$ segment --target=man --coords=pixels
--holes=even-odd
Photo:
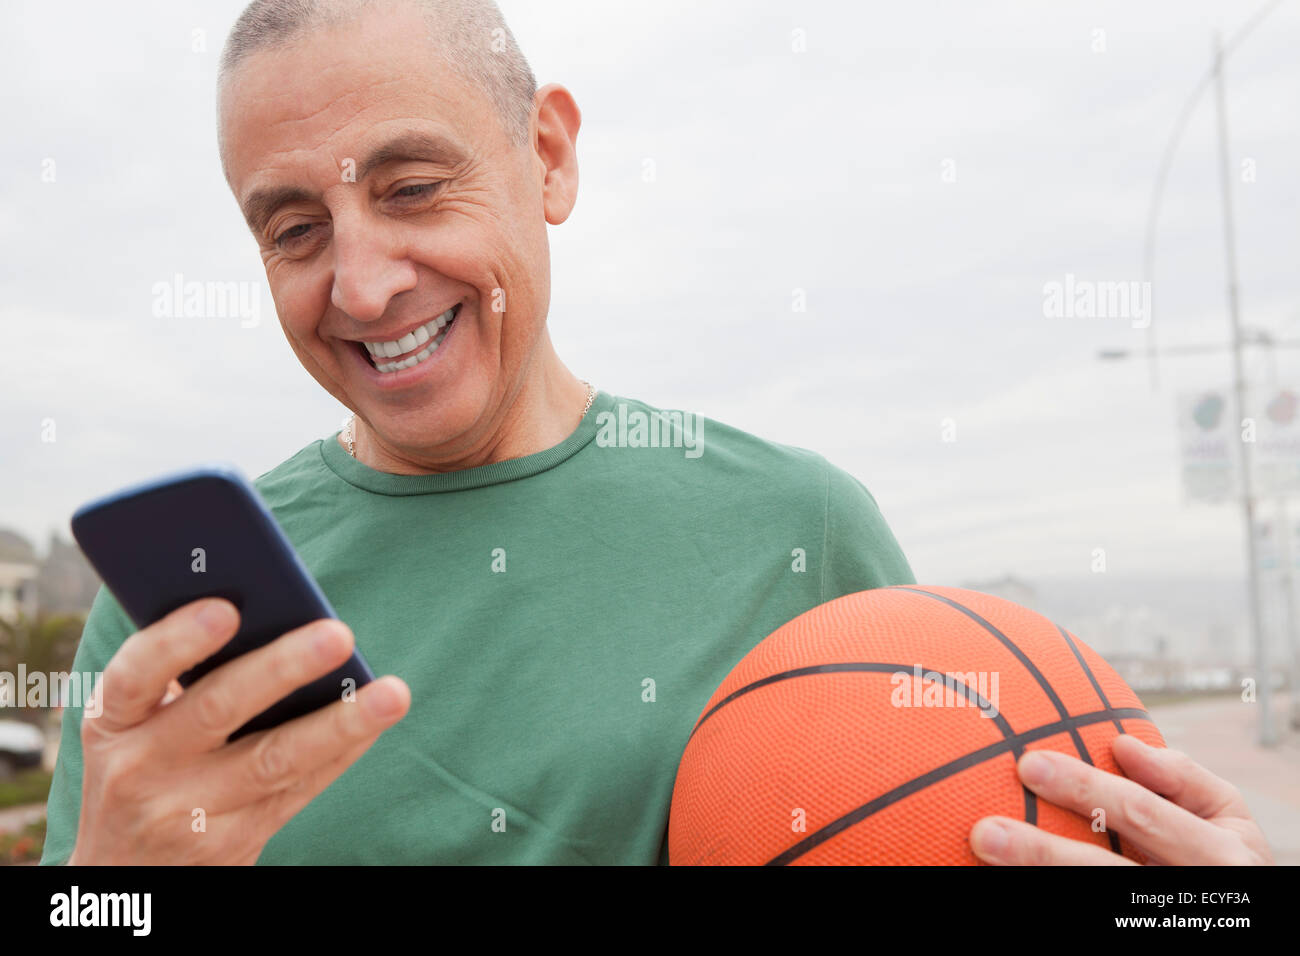
[[[223,601],[197,602],[138,634],[105,591],[89,617],[75,669],[103,670],[102,715],[91,721],[69,712],[51,799],[45,862],[655,863],[666,860],[665,827],[676,765],[696,716],[732,666],[759,640],[796,615],[842,594],[914,579],[868,490],[815,453],[770,443],[695,415],[672,414],[592,388],[564,367],[548,338],[549,264],[546,225],[563,223],[576,202],[578,106],[561,85],[539,89],[494,4],[484,0],[257,1],[231,31],[219,83],[219,136],[226,179],[259,245],[283,330],[305,369],[356,415],[343,433],[307,446],[256,483],[348,627],[326,621],[290,634],[178,693],[171,680],[229,639],[238,621]],[[1168,863],[1189,852],[1235,862],[1268,853],[1257,830],[1220,780],[1175,756],[1129,753],[1135,776],[1193,811],[1077,762],[1057,768],[1055,799],[1068,806],[1087,795],[1140,847],[1147,819],[1156,821],[1149,846]],[[293,688],[333,669],[351,652],[354,635],[373,668],[389,675],[305,719],[225,745],[225,735]],[[1014,828],[996,852],[983,825],[975,844],[989,859],[1098,862],[1105,851]],[[1186,852],[1162,842],[1192,826],[1202,850]],[[1200,817],[1228,813],[1223,827]]]

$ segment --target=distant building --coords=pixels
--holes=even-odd
[[[1036,590],[1026,582],[1010,575],[1005,575],[1001,577],[985,581],[969,582],[961,584],[963,588],[980,592],[1004,599],[1031,609],[1035,606]]]
[[[14,623],[21,615],[31,619],[39,613],[83,613],[88,611],[100,585],[100,580],[76,546],[63,540],[56,534],[51,534],[48,551],[43,559],[37,557],[35,548],[25,537],[13,531],[0,529],[0,619]]]
[[[35,617],[38,604],[38,583],[39,565],[34,548],[25,538],[14,532],[0,529],[0,618],[13,623],[21,616]]]
[[[41,565],[37,583],[39,608],[45,613],[87,613],[102,582],[76,545],[63,540],[55,533],[51,533],[47,553]]]
[[[1155,656],[1139,653],[1121,653],[1110,653],[1105,659],[1121,678],[1133,689],[1138,692],[1185,690],[1192,686],[1192,672],[1184,659],[1172,659],[1162,654]]]

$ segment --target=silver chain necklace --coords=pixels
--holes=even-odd
[[[343,436],[349,455],[355,459],[355,415],[352,415],[344,429]],[[595,390],[591,384],[583,379],[583,384],[587,386],[588,391],[586,400],[580,421],[585,418],[594,400]]]

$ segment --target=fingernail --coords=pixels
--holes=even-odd
[[[232,606],[224,600],[214,600],[205,603],[199,611],[197,617],[198,623],[212,636],[227,632],[234,621],[234,612]]]
[[[401,709],[401,701],[394,687],[386,683],[372,688],[369,694],[365,695],[368,709],[373,716],[384,718],[391,717]]]
[[[336,655],[337,641],[335,630],[331,625],[322,623],[315,626],[312,641],[313,650],[320,659],[325,660],[331,659]]]
[[[1047,754],[1039,752],[1031,752],[1021,759],[1020,766],[1020,778],[1026,783],[1043,785],[1050,780],[1054,771],[1053,761]]]
[[[999,857],[1003,857],[1009,845],[1009,834],[1004,826],[994,821],[981,821],[976,842],[979,849],[983,855]]]

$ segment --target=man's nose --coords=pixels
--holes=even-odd
[[[383,316],[393,296],[415,288],[418,280],[416,270],[403,245],[380,224],[369,224],[359,217],[341,220],[336,217],[333,226],[332,247],[334,255],[334,278],[330,301],[334,306],[358,321],[375,321]]]

